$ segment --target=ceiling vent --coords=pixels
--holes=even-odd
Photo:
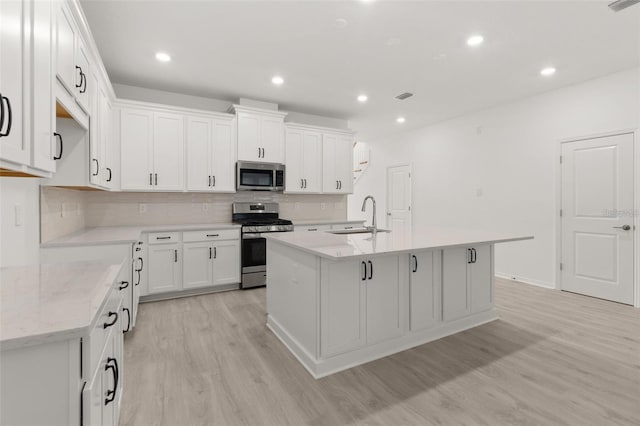
[[[396,99],[401,100],[405,100],[413,96],[413,93],[407,92],[401,94],[397,96],[396,95]]]
[[[635,4],[640,2],[640,0],[618,0],[608,5],[610,9],[611,9],[616,12],[620,11]]]

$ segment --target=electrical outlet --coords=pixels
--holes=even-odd
[[[17,203],[14,207],[15,213],[15,227],[19,227],[23,225],[23,209],[22,205],[18,204]]]
[[[60,217],[63,218],[65,217],[65,214],[64,203],[61,203],[60,206]]]
[[[142,203],[140,204],[139,205],[139,213],[142,214],[146,213],[147,211],[147,204]]]
[[[300,208],[300,204],[299,202],[295,202],[294,204],[294,208],[295,210],[299,210]]]
[[[209,207],[207,203],[203,203],[202,206],[202,211],[208,211],[209,209]]]

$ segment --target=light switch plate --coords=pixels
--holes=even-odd
[[[144,203],[140,203],[139,206],[139,213],[142,214],[146,213],[147,211],[147,204]]]
[[[23,209],[22,205],[18,204],[17,203],[14,207],[15,213],[15,226],[22,226],[23,224]]]

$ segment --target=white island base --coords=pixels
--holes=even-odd
[[[425,244],[423,249],[409,250],[388,248],[394,246],[391,235],[378,235],[373,243],[362,236],[317,236],[313,244],[304,241],[305,236],[285,233],[268,238],[267,308],[268,314],[267,325],[316,379],[453,334],[498,319],[493,300],[494,254],[493,243],[532,238],[522,237],[475,241],[469,245],[456,244],[432,248]],[[372,245],[373,250],[367,250],[367,244]]]

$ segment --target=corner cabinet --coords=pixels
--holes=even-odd
[[[353,135],[337,133],[325,133],[323,136],[323,172],[323,182],[322,189],[323,193],[334,194],[348,194],[353,192]]]
[[[461,318],[472,314],[493,308],[493,247],[489,245],[481,245],[479,246],[445,249],[442,255],[442,298],[443,320],[448,321]]]
[[[286,192],[291,193],[320,193],[322,189],[322,133],[300,127],[286,125],[285,151],[286,179],[285,184]]]
[[[286,113],[234,105],[232,109],[237,115],[238,160],[243,161],[278,163],[284,163],[284,120]]]
[[[231,115],[221,114],[213,116],[188,116],[186,122],[186,148],[187,190],[192,191],[223,192],[235,192],[236,133],[235,118]]]
[[[146,109],[125,108],[120,110],[121,177],[121,190],[160,191],[184,191],[184,115]]]

